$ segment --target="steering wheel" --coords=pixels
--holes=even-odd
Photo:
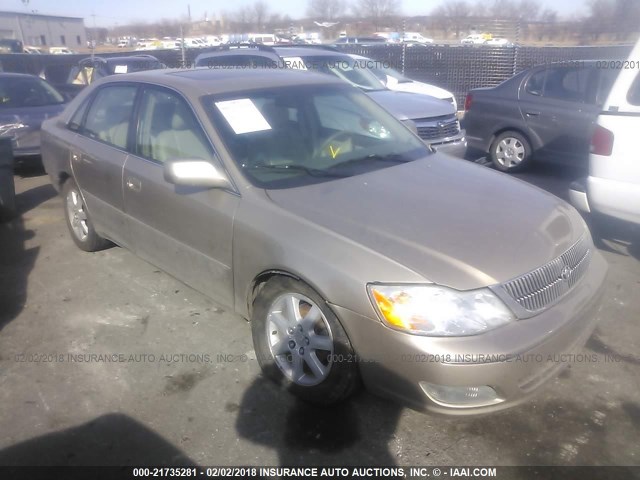
[[[314,150],[313,155],[315,157],[327,156],[327,149],[331,148],[333,142],[337,142],[341,138],[345,141],[351,139],[351,133],[343,131],[339,131],[329,136],[326,140],[323,141],[321,145]]]

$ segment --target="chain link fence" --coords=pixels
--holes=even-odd
[[[409,78],[439,86],[454,93],[459,105],[463,105],[466,93],[473,88],[494,86],[522,70],[539,64],[571,60],[626,59],[633,46],[532,47],[526,46],[507,47],[444,45],[414,46],[398,45],[381,45],[369,46],[345,45],[339,51],[365,56],[404,73]],[[65,83],[70,70],[79,60],[89,55],[42,55],[6,54],[0,56],[0,65],[4,71],[27,73],[39,75],[46,70],[48,79],[54,83]],[[151,54],[170,67],[192,66],[197,55],[207,50],[189,50],[184,51],[184,63],[181,51],[172,50],[136,52]],[[96,56],[110,57],[128,55],[132,53],[118,52]]]

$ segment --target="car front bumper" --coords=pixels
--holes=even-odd
[[[558,303],[540,314],[476,336],[448,338],[412,335],[388,328],[378,321],[337,306],[331,306],[342,321],[357,354],[355,359],[335,359],[339,361],[357,361],[365,384],[370,390],[385,396],[391,396],[417,409],[449,415],[471,415],[500,410],[523,402],[569,363],[583,358],[577,355],[593,332],[600,315],[600,300],[603,293],[607,268],[605,260],[598,252],[594,251],[588,273],[574,289]],[[496,394],[496,400],[480,404],[472,399],[466,404],[449,404],[436,400],[426,393],[425,388],[428,384],[445,387],[457,387],[462,391],[471,387],[490,387]]]
[[[463,158],[466,152],[467,146],[467,142],[464,136],[455,140],[443,143],[433,144],[429,145],[438,152],[461,158]]]

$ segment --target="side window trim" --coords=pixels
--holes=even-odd
[[[141,127],[142,115],[142,104],[145,91],[154,91],[168,93],[177,97],[187,106],[197,123],[203,137],[206,141],[212,155],[212,159],[222,166],[222,162],[215,146],[205,129],[191,102],[178,91],[172,88],[160,85],[152,84],[141,84],[134,108],[132,127],[135,129],[131,138],[132,143],[130,152],[137,157],[153,163],[162,166],[162,162],[146,156],[141,152],[142,148],[139,142],[139,135]]]
[[[135,111],[136,105],[139,100],[141,89],[139,84],[130,82],[115,82],[103,85],[102,85],[90,94],[89,98],[85,100],[86,104],[86,109],[84,112],[80,128],[75,132],[89,139],[112,147],[126,152],[131,153],[130,145],[131,139],[130,135],[131,131],[131,127],[134,122],[130,120],[127,141],[125,148],[104,141],[87,135],[86,126],[87,117],[100,93],[106,89],[116,86],[121,87],[133,87],[137,90],[134,96],[132,114],[131,120],[135,119]]]
[[[528,76],[525,83],[525,92],[530,95],[543,98],[545,97],[545,90],[549,69],[550,68],[544,68],[535,72]],[[539,93],[535,93],[530,90],[530,83],[533,77],[539,74],[543,74],[544,76],[541,88]]]

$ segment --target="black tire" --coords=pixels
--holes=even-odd
[[[78,187],[73,179],[68,179],[63,186],[62,191],[62,195],[64,206],[65,220],[71,236],[75,244],[82,250],[89,252],[98,251],[110,247],[112,243],[97,234],[84,203],[84,199]],[[74,215],[73,210],[76,210],[77,215]],[[79,234],[79,228],[83,230]]]
[[[532,149],[530,144],[526,137],[520,133],[515,131],[505,131],[496,137],[490,148],[489,156],[495,168],[503,172],[518,172],[528,168],[532,160]],[[508,142],[509,146],[512,150],[507,153],[503,142]]]
[[[267,282],[259,292],[254,302],[251,323],[253,342],[257,358],[263,373],[277,384],[307,402],[323,406],[333,405],[344,401],[356,391],[360,385],[360,379],[354,351],[344,329],[337,318],[318,294],[305,284],[288,277],[275,277]],[[279,302],[295,295],[306,299],[299,300],[298,311],[303,318],[300,322],[300,336],[306,336],[309,331],[301,329],[305,318],[311,318],[312,304],[318,307],[322,315],[315,323],[314,331],[308,335],[313,338],[316,332],[329,334],[317,336],[332,339],[332,354],[322,349],[314,350],[310,344],[307,355],[315,354],[315,359],[319,359],[329,370],[321,380],[317,380],[306,359],[300,361],[299,346],[306,340],[309,346],[308,338],[300,339],[296,330],[293,335],[282,335],[283,330],[278,328],[269,313]],[[293,365],[294,354],[306,372],[304,376],[319,382],[312,385],[306,384],[302,381],[294,381],[290,374],[286,374],[282,366]],[[276,355],[272,352],[272,341],[286,345],[289,350],[286,354]],[[303,316],[302,309],[309,308]],[[291,348],[291,341],[297,344]]]

